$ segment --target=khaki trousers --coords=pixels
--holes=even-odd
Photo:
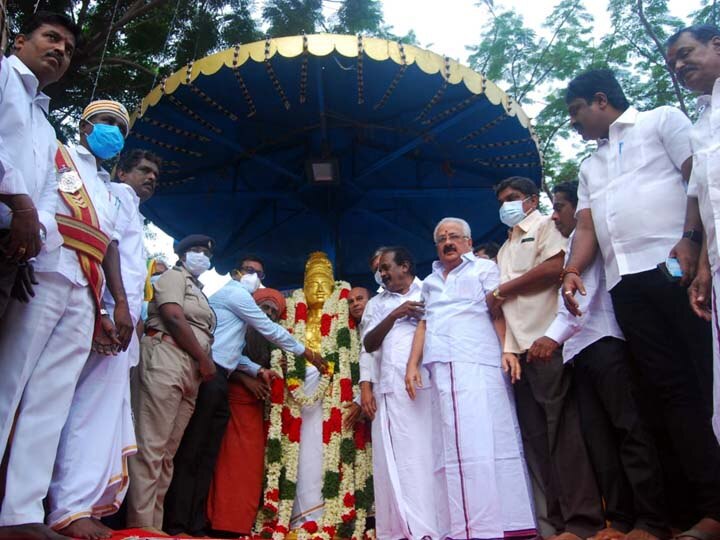
[[[131,383],[132,400],[138,449],[138,453],[129,459],[130,483],[128,493],[127,527],[147,527],[162,528],[164,499],[173,476],[173,460],[187,425],[193,413],[201,379],[198,366],[192,357],[177,346],[161,340],[162,333],[154,336],[143,336],[141,343],[141,358]]]

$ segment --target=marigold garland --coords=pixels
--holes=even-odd
[[[294,531],[298,540],[332,540],[337,537],[358,540],[374,538],[374,531],[364,531],[367,514],[373,500],[369,426],[363,421],[350,430],[343,427],[343,410],[358,393],[360,338],[348,313],[347,297],[351,286],[346,282],[338,281],[332,294],[324,304],[320,322],[321,336],[321,354],[329,363],[328,373],[322,375],[317,388],[309,395],[305,393],[306,361],[302,358],[275,349],[271,356],[271,367],[280,374],[284,357],[288,368],[284,379],[275,379],[271,391],[268,438],[266,450],[266,482],[263,505],[255,526],[260,537],[283,540],[289,532],[291,514],[297,487],[298,460],[302,420],[301,409],[322,400],[323,418],[323,484],[324,512],[319,522],[309,521]],[[297,289],[287,301],[287,309],[283,325],[301,342],[305,342],[308,309],[302,288]]]

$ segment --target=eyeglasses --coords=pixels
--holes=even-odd
[[[253,267],[249,266],[244,266],[239,268],[239,272],[240,271],[247,274],[257,274],[258,278],[262,281],[265,277],[265,273],[263,271],[259,271]]]
[[[436,241],[436,245],[444,244],[450,242],[459,242],[460,240],[469,238],[468,236],[456,234],[450,234],[448,237],[444,236],[438,237]]]

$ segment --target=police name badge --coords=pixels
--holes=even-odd
[[[58,181],[58,189],[63,192],[68,193],[73,193],[79,190],[82,186],[82,181],[80,177],[76,171],[72,170],[68,170],[59,174]]]

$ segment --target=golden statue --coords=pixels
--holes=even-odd
[[[369,440],[369,424],[361,422],[349,427],[343,424],[343,413],[358,393],[360,341],[357,330],[349,315],[348,299],[350,284],[334,280],[332,264],[324,252],[310,253],[305,268],[303,288],[294,291],[288,300],[284,326],[309,348],[320,353],[328,363],[323,373],[303,359],[277,349],[271,354],[271,366],[285,377],[274,381],[268,413],[269,423],[266,451],[266,479],[263,505],[256,523],[256,532],[263,538],[275,540],[325,540],[361,538],[365,535],[367,511],[372,507],[372,463]]]
[[[321,351],[321,335],[320,324],[323,307],[326,300],[331,296],[335,286],[332,265],[324,252],[312,252],[306,263],[303,289],[308,307],[308,313],[306,331],[306,343],[313,351]]]

